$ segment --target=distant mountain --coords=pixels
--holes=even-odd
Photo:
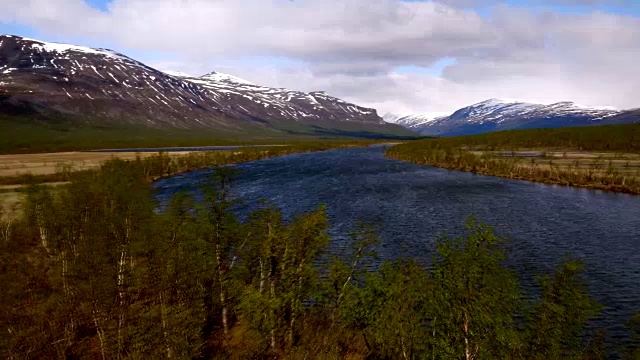
[[[159,129],[200,129],[238,136],[281,134],[314,135],[353,135],[374,136],[378,134],[411,135],[405,128],[384,122],[374,109],[365,108],[319,92],[308,93],[260,86],[230,75],[213,72],[201,77],[191,77],[186,74],[163,72],[111,50],[44,42],[16,36],[0,35],[0,114],[37,114],[42,120],[69,121],[86,126],[142,126]]]
[[[389,113],[383,116],[383,118],[386,122],[397,124],[409,129],[414,130],[418,130],[429,123],[446,116],[450,114],[446,113],[430,113],[408,114],[398,114]]]
[[[634,109],[623,111],[616,115],[606,119],[606,124],[621,124],[636,123],[640,122],[640,108],[636,108],[638,109]]]
[[[589,107],[576,104],[572,102],[562,102],[546,105],[513,100],[495,99],[490,99],[485,101],[462,108],[447,116],[435,118],[421,115],[408,115],[398,118],[390,118],[390,122],[399,124],[424,135],[445,136],[467,135],[502,130],[533,128],[552,128],[574,126],[600,125],[621,123],[640,122],[640,115],[631,111],[622,111],[609,107]]]

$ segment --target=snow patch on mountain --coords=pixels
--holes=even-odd
[[[182,72],[178,71],[164,70],[161,71],[171,76],[181,78],[192,77],[192,75]]]
[[[129,59],[129,58],[112,50],[108,49],[98,48],[98,49],[81,46],[51,42],[47,42],[11,35],[0,35],[4,37],[11,37],[25,41],[32,42],[31,47],[40,51],[63,53],[71,51],[76,52],[80,52],[88,54],[97,54],[116,58]]]
[[[201,79],[210,81],[219,82],[228,82],[238,84],[251,85],[255,85],[255,84],[247,80],[231,75],[223,73],[217,72],[212,72],[200,77]]]
[[[427,113],[411,114],[397,114],[389,113],[383,116],[383,120],[389,123],[392,123],[400,125],[410,129],[414,129],[434,121],[440,118],[445,117],[449,115],[449,113],[439,112],[425,112]]]
[[[276,117],[292,117],[297,121],[303,119],[330,119],[352,121],[361,121],[366,118],[379,124],[385,123],[377,114],[375,109],[364,108],[329,95],[322,91],[317,91],[308,93],[282,88],[273,88],[254,84],[244,79],[231,75],[218,72],[213,72],[200,77],[181,76],[182,80],[201,86],[211,91],[215,99],[222,99],[222,97],[242,97],[252,101],[254,105],[267,109]],[[239,107],[242,112],[248,112],[247,106]],[[335,117],[336,111],[343,115],[339,118]]]

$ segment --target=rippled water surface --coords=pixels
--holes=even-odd
[[[246,204],[245,209],[266,198],[283,209],[287,215],[314,209],[320,204],[327,204],[334,238],[330,251],[337,252],[346,245],[348,231],[360,220],[375,223],[382,241],[379,251],[381,258],[416,257],[428,263],[433,253],[436,236],[444,232],[454,235],[461,235],[466,216],[473,214],[479,219],[496,227],[500,234],[510,238],[510,265],[517,270],[526,292],[531,293],[535,289],[533,277],[537,274],[553,271],[554,267],[567,256],[583,258],[591,293],[606,307],[597,325],[606,327],[613,338],[622,336],[624,324],[632,312],[640,310],[640,197],[509,180],[400,162],[384,158],[381,146],[365,149],[351,149],[292,155],[240,164],[236,166],[241,171],[235,191]],[[165,201],[174,193],[185,190],[196,191],[199,184],[206,180],[211,171],[206,169],[159,180],[155,185],[160,200]]]

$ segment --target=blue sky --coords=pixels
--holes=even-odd
[[[556,0],[506,0],[495,2],[503,3],[514,6],[533,7],[543,7],[565,12],[575,12],[596,11],[611,12],[636,16],[640,16],[640,2],[633,0],[617,0],[602,2],[597,4],[558,5]],[[113,0],[85,0],[89,5],[95,8],[103,11],[107,11],[108,5]]]
[[[93,7],[100,10],[105,11],[107,10],[107,7],[111,0],[87,0],[85,1]]]
[[[627,15],[632,16],[640,16],[640,2],[636,0],[615,0],[603,2],[599,4],[567,5],[558,5],[558,2],[553,0],[545,1],[519,0],[510,0],[505,2],[513,6],[518,6],[536,8],[547,8],[554,11],[566,13],[581,13],[597,11]],[[564,2],[568,3],[571,1],[566,1]]]

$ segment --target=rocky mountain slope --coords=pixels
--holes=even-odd
[[[202,129],[238,135],[267,134],[338,135],[410,134],[406,129],[384,122],[374,110],[355,105],[319,92],[308,93],[260,86],[232,76],[214,72],[199,78],[162,72],[126,56],[110,50],[43,42],[16,36],[0,35],[0,114],[37,114],[42,121],[68,121],[89,126],[143,126],[158,129]]]
[[[491,99],[459,109],[449,116],[437,117],[429,117],[421,114],[409,115],[394,119],[392,115],[385,115],[387,121],[399,124],[425,135],[444,136],[467,135],[493,131],[532,128],[553,128],[557,127],[599,125],[635,122],[640,122],[640,117],[628,115],[632,112],[622,111],[608,107],[597,108],[584,106],[569,102],[562,102],[546,105],[512,100],[496,99]]]
[[[261,118],[265,118],[275,122],[282,121],[309,121],[315,123],[349,121],[353,123],[362,123],[384,125],[384,120],[378,116],[376,110],[358,106],[328,95],[322,91],[307,93],[280,88],[273,88],[257,85],[243,79],[227,74],[214,72],[200,77],[192,77],[182,74],[177,74],[179,78],[207,89],[211,92],[213,100],[221,104],[231,103],[236,104],[240,111],[249,116],[260,114]]]

